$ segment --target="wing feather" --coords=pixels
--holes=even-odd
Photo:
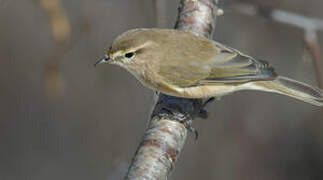
[[[189,34],[191,37],[185,37],[186,33],[181,33],[178,37],[183,36],[181,45],[186,44],[190,44],[186,47],[178,47],[174,46],[175,42],[167,43],[170,44],[168,53],[164,55],[165,62],[160,65],[159,74],[166,82],[179,87],[189,87],[199,85],[221,83],[241,83],[250,81],[269,80],[273,79],[277,76],[272,67],[265,61],[257,60],[234,49],[225,46],[217,42]],[[176,60],[170,59],[174,57],[178,58]],[[192,47],[197,47],[193,49],[188,49]]]

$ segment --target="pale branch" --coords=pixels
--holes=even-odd
[[[322,20],[315,18],[307,17],[296,13],[288,12],[283,10],[274,9],[271,13],[271,18],[275,21],[291,25],[295,26],[299,28],[306,29],[310,29],[323,30],[323,20]]]
[[[125,178],[125,179],[132,180],[136,179],[140,180],[147,179],[151,180],[156,179],[162,180],[167,178],[175,166],[175,164],[181,152],[187,136],[187,131],[191,126],[193,119],[196,117],[206,116],[202,111],[204,104],[201,99],[189,99],[173,97],[163,94],[159,94],[152,114],[142,140],[138,147]],[[181,0],[178,10],[178,17],[176,23],[175,28],[179,30],[188,31],[200,36],[211,38],[214,29],[216,16],[223,12],[217,8],[217,0]]]
[[[253,15],[258,15],[263,16],[277,22],[283,23],[297,27],[303,29],[308,29],[323,30],[323,20],[317,18],[309,17],[299,14],[291,12],[284,10],[268,7],[262,6],[258,6],[248,3],[235,3],[231,5],[230,4],[230,8],[237,12],[248,15],[255,16]]]
[[[314,68],[315,68],[317,82],[319,87],[323,89],[323,61],[321,53],[321,49],[320,45],[318,41],[317,32],[323,30],[323,20],[317,18],[309,17],[295,13],[286,11],[287,10],[282,10],[274,8],[262,6],[258,6],[248,3],[236,3],[231,6],[231,8],[238,12],[249,15],[260,15],[264,17],[268,18],[273,21],[290,25],[304,30],[304,40],[305,46],[312,56]]]

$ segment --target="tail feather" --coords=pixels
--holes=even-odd
[[[322,90],[318,88],[312,87],[304,83],[299,82],[285,77],[279,76],[274,80],[272,81],[259,81],[249,82],[253,85],[250,86],[249,84],[248,89],[251,89],[258,90],[277,93],[289,96],[308,103],[318,106],[323,106],[323,90]]]

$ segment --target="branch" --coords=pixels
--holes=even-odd
[[[244,3],[236,3],[231,7],[235,10],[241,13],[249,15],[260,15],[264,17],[268,18],[273,21],[290,25],[304,30],[304,40],[305,46],[312,56],[314,68],[315,68],[317,82],[319,87],[323,89],[323,60],[321,54],[321,48],[318,42],[317,31],[323,31],[323,20],[315,18],[308,17],[298,14],[282,10],[264,6],[256,6],[252,4]]]
[[[194,118],[201,116],[200,111],[203,107],[203,102],[199,99],[191,99],[179,98],[161,94],[159,94],[157,101],[142,140],[135,154],[125,178],[129,180],[140,179],[167,179],[167,178],[175,166],[175,164],[181,152],[186,139],[188,126],[190,127]],[[188,31],[200,36],[208,37],[208,38],[212,37],[212,33],[215,25],[215,19],[217,14],[221,14],[222,11],[217,9],[217,2],[214,0],[181,0],[178,10],[178,16],[175,28],[179,30]]]

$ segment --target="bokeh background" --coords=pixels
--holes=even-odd
[[[0,0],[0,180],[49,180],[53,179],[72,180],[109,180],[122,178],[142,136],[151,110],[153,92],[145,88],[126,71],[116,66],[105,66],[93,67],[94,62],[101,57],[117,35],[129,29],[143,27],[162,27],[172,28],[175,22],[179,0],[67,0]],[[323,109],[283,96],[260,92],[240,92],[222,98],[208,106],[209,116],[208,120],[195,120],[194,127],[199,131],[200,137],[196,143],[193,136],[189,137],[171,179],[264,180],[282,180],[289,179],[300,180],[323,179]],[[312,57],[304,47],[304,30],[272,21],[261,16],[244,14],[231,7],[238,3],[249,3],[287,10],[299,14],[323,19],[323,0],[277,0],[273,1],[259,0],[245,1],[227,0],[221,4],[226,14],[218,19],[214,39],[261,59],[265,59],[275,66],[278,73],[313,85],[317,84]],[[323,45],[323,33],[318,33],[319,41]]]

